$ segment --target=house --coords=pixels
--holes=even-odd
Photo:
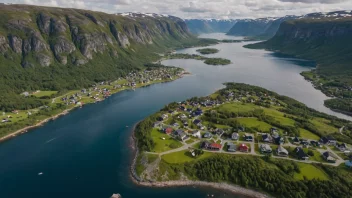
[[[274,137],[274,142],[278,145],[284,144],[285,141],[283,140],[285,139],[279,136],[275,138]]]
[[[201,134],[199,130],[196,130],[192,132],[192,136],[197,138],[201,138]]]
[[[336,161],[337,160],[335,155],[328,151],[327,151],[323,153],[323,158],[328,162],[335,163]]]
[[[207,132],[202,136],[205,138],[211,138],[212,136],[212,134],[208,132]]]
[[[162,125],[162,122],[158,121],[154,123],[153,126],[154,128],[159,127]]]
[[[197,126],[201,126],[201,120],[196,119],[192,122]]]
[[[182,130],[178,129],[180,130],[176,130],[174,133],[175,137],[180,140],[183,141],[187,139],[188,139],[188,137],[186,133]]]
[[[177,123],[173,123],[175,124],[172,124],[172,126],[177,127],[181,126]]]
[[[298,144],[296,145],[300,144],[300,141],[298,137],[296,137],[292,139],[293,143],[294,144]]]
[[[161,115],[162,120],[164,120],[168,118],[168,115],[166,114],[162,114],[164,115]]]
[[[224,133],[224,130],[222,129],[217,128],[215,131],[216,134],[220,135]]]
[[[230,152],[236,152],[237,146],[235,144],[231,144],[229,145],[228,143],[228,146],[227,151]]]
[[[235,132],[233,133],[232,134],[231,139],[234,140],[238,140],[239,138],[239,134]]]
[[[338,149],[342,152],[343,152],[347,149],[347,145],[344,143],[340,143],[342,144],[337,143],[336,146],[337,150]]]
[[[270,145],[266,144],[261,144],[260,147],[260,152],[263,153],[272,153],[272,147],[271,149]]]
[[[213,143],[211,143],[207,141],[206,141],[201,144],[201,148],[211,150],[220,150],[222,146],[221,144]]]
[[[278,156],[285,157],[287,157],[289,153],[288,152],[283,146],[279,145],[277,149],[277,152]]]
[[[242,144],[239,146],[239,150],[242,152],[248,152],[249,149],[247,145],[246,144]]]
[[[203,113],[202,109],[198,108],[197,109],[194,113],[195,116],[199,116],[203,114]]]
[[[253,136],[248,135],[244,135],[244,139],[249,142],[252,142],[253,140]]]
[[[2,119],[2,123],[5,123],[10,121],[7,119]]]
[[[272,133],[278,133],[279,132],[278,129],[277,129],[273,127],[270,129],[271,134]]]
[[[317,141],[312,140],[311,142],[310,140],[310,144],[316,147],[320,147],[322,145]]]
[[[169,128],[164,129],[165,134],[169,134],[168,135],[172,134],[173,130],[171,127],[167,127]]]
[[[298,159],[301,160],[308,160],[309,158],[309,156],[305,153],[301,147],[296,147],[294,151],[295,152]]]
[[[273,140],[273,139],[270,134],[262,134],[262,141],[265,142],[272,142]]]
[[[179,117],[182,119],[187,119],[187,116],[184,114],[183,114]]]
[[[303,146],[303,148],[308,148],[309,147],[309,143],[308,140],[306,140],[302,139],[301,142],[301,143]]]
[[[336,139],[330,136],[325,136],[327,137],[322,137],[320,140],[321,143],[324,144],[331,145],[335,145],[337,143]]]

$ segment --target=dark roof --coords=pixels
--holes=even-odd
[[[195,119],[197,120],[193,120],[195,121],[192,123],[197,124],[201,123],[201,120]]]
[[[302,148],[298,147],[296,147],[295,152],[296,152],[298,157],[300,158],[304,158],[309,156],[304,152]]]

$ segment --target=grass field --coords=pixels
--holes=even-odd
[[[299,163],[299,168],[300,166],[301,173],[295,173],[294,178],[298,180],[303,180],[305,176],[308,179],[313,179],[328,180],[328,176],[325,172],[311,164]]]
[[[35,93],[32,95],[39,98],[45,96],[49,96],[49,97],[57,93],[57,91],[40,91]]]
[[[328,124],[328,121],[324,119],[320,119],[316,118],[312,120],[311,119],[311,123],[315,125],[319,130],[320,131],[326,134],[329,134],[333,133],[338,132],[338,129]]]
[[[152,136],[155,143],[155,148],[154,146],[153,152],[155,152],[159,153],[178,148],[182,146],[182,143],[174,139],[167,135],[162,133],[155,128],[153,128],[151,135]],[[165,138],[165,140],[161,139],[164,138]]]
[[[216,154],[208,152],[203,152],[205,153],[197,158],[193,158],[189,152],[188,150],[183,150],[185,151],[181,151],[168,154],[162,156],[162,158],[165,162],[170,163],[181,163],[190,162],[196,160],[204,159],[211,156],[216,155]]]
[[[301,129],[299,129],[300,131],[300,136],[305,139],[319,140],[320,138],[320,137],[311,132],[307,130],[299,128]]]
[[[260,132],[266,132],[270,131],[270,129],[272,126],[264,122],[260,121],[256,118],[237,118],[237,121],[247,127],[253,127],[257,128]]]

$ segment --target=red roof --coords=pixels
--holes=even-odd
[[[221,149],[222,145],[221,144],[213,143],[209,146],[212,148]]]
[[[169,134],[173,132],[173,129],[171,128],[166,128],[165,131],[166,134]]]
[[[245,144],[241,144],[239,148],[241,150],[248,150],[248,146]]]

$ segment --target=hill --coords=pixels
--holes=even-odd
[[[269,50],[276,51],[295,56],[301,58],[313,60],[317,62],[317,70],[310,74],[305,73],[304,76],[309,80],[313,81],[316,87],[328,95],[344,98],[351,98],[350,89],[352,82],[352,69],[351,65],[352,61],[352,46],[347,44],[352,41],[352,11],[337,11],[339,12],[321,13],[314,13],[303,16],[298,19],[283,22],[280,27],[275,36],[267,41],[246,46],[250,48],[264,48]],[[334,104],[334,109],[337,107]]]
[[[118,14],[109,14],[85,10],[57,8],[22,5],[10,5],[0,4],[0,109],[10,106],[15,109],[26,109],[41,105],[35,98],[25,98],[19,95],[23,92],[39,90],[62,91],[82,88],[104,80],[113,80],[132,71],[143,68],[143,64],[156,60],[160,57],[156,53],[171,49],[200,44],[200,40],[196,39],[189,31],[185,22],[180,18],[164,15],[132,13]]]

